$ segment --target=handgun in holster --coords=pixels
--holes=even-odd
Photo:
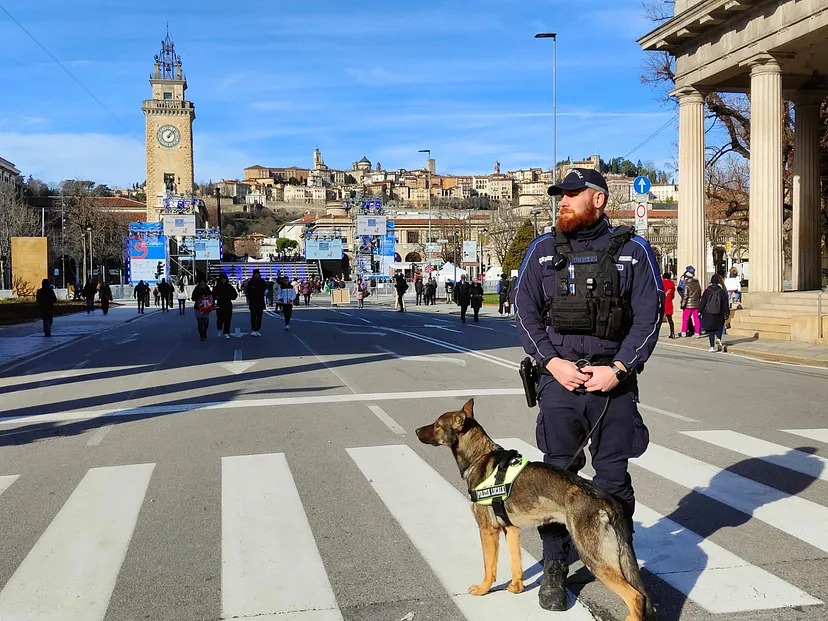
[[[532,408],[537,405],[537,386],[539,379],[539,373],[537,365],[531,357],[526,357],[521,361],[519,371],[528,407]]]

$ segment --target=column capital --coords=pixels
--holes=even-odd
[[[739,63],[739,67],[749,67],[751,75],[774,74],[781,74],[782,72],[780,61],[784,55],[774,54],[764,52],[755,55]]]
[[[669,92],[669,96],[677,98],[679,105],[692,104],[702,104],[704,101],[704,94],[696,88],[692,86],[680,86]]]
[[[824,90],[808,89],[803,89],[791,93],[788,99],[794,103],[796,107],[820,106],[824,100],[828,97],[828,91]]]

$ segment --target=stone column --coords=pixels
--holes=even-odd
[[[782,277],[783,257],[782,234],[783,199],[782,192],[782,131],[783,113],[781,93],[782,79],[781,67],[773,57],[767,54],[761,54],[748,61],[751,71],[751,118],[750,122],[751,142],[749,222],[749,287],[751,292],[781,292],[783,287]]]
[[[821,231],[820,196],[820,106],[825,95],[817,92],[801,91],[792,98],[795,106],[794,158],[793,184],[792,273],[794,290],[815,290],[821,287],[820,261]]]
[[[706,278],[706,244],[704,176],[704,96],[693,87],[681,87],[670,93],[677,97],[679,102],[679,155],[678,186],[679,190],[678,211],[677,268],[679,277],[687,265],[693,265],[696,269],[696,275],[702,283]]]

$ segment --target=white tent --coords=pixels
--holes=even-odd
[[[452,280],[459,280],[462,275],[468,276],[468,272],[459,266],[456,269],[456,276],[455,273],[455,265],[447,261],[437,273],[436,276],[438,284],[444,284],[447,279]]]

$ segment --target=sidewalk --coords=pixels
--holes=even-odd
[[[823,367],[828,368],[828,346],[791,341],[763,340],[755,338],[725,335],[722,340],[728,351],[726,354],[710,352],[710,355],[726,355],[733,354],[773,361]],[[664,324],[660,333],[659,346],[691,348],[708,352],[709,342],[707,335],[701,338],[695,337],[675,339],[668,339],[669,328]]]
[[[98,306],[90,316],[83,312],[56,317],[52,329],[52,336],[48,338],[43,335],[41,320],[8,326],[0,326],[0,369],[4,369],[17,363],[23,359],[65,346],[89,335],[99,333],[160,311],[157,307],[148,307],[145,315],[137,314],[137,303],[133,300],[115,300],[119,306],[111,306],[108,314],[104,315]]]

